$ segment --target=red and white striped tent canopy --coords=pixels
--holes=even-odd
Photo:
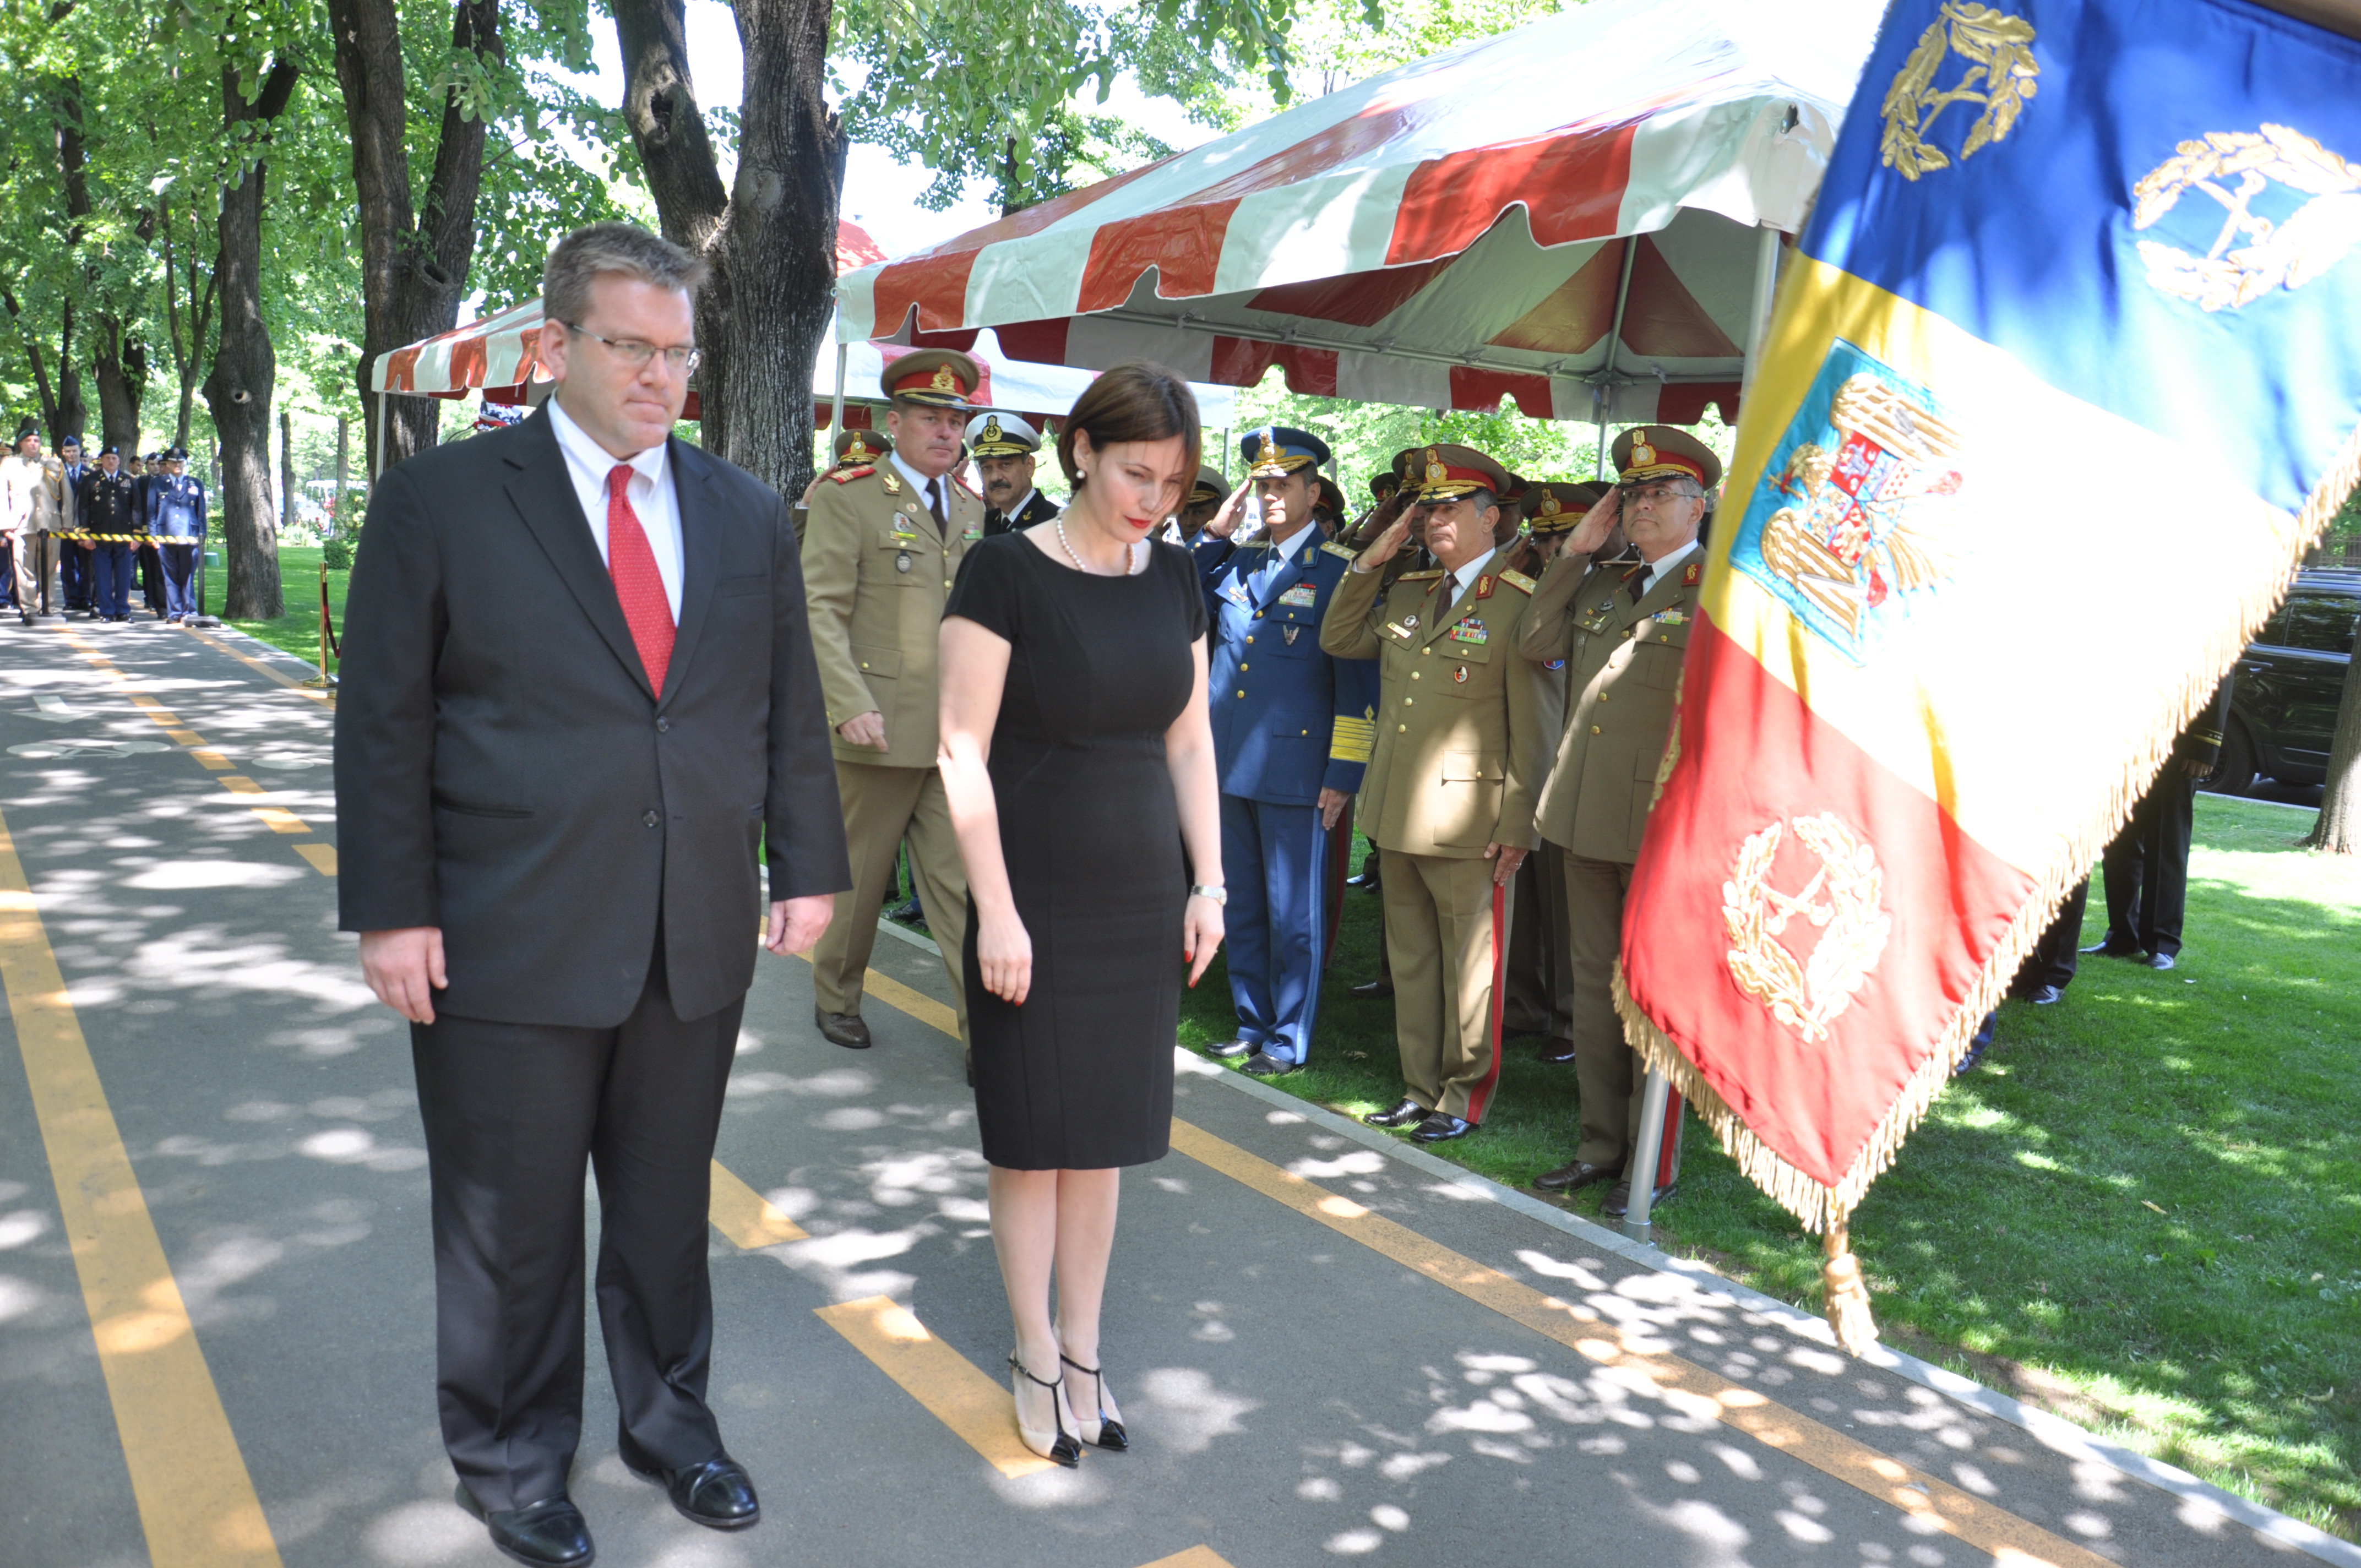
[[[1875,32],[1883,0],[1595,0],[1561,15],[1386,72],[1169,159],[1030,208],[917,255],[850,270],[840,279],[839,339],[959,345],[988,325],[1008,356],[1099,369],[1136,356],[1161,361],[1193,380],[1252,386],[1278,364],[1293,391],[1439,409],[1493,410],[1507,397],[1537,418],[1693,422],[1715,400],[1733,418],[1750,328],[1766,313],[1776,234],[1799,230]]]

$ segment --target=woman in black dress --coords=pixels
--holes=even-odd
[[[971,890],[965,977],[976,1093],[994,1234],[1018,1343],[1010,1362],[1019,1431],[1034,1452],[1071,1466],[1082,1441],[1113,1451],[1128,1443],[1102,1371],[1098,1321],[1116,1217],[1119,1168],[1160,1159],[1169,1148],[1180,982],[1200,978],[1224,936],[1217,783],[1206,703],[1206,612],[1189,554],[1148,537],[1175,511],[1199,468],[1200,421],[1186,382],[1160,367],[1131,363],[1104,373],[1073,407],[1057,448],[1074,499],[1063,516],[971,547],[946,609],[941,633],[941,771]]]

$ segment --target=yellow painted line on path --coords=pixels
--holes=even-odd
[[[1207,1546],[1201,1545],[1145,1565],[1144,1568],[1233,1568],[1228,1563]]]
[[[82,636],[70,630],[58,633],[104,674],[112,679],[132,703],[166,731],[167,735],[208,770],[221,775],[216,781],[234,795],[262,795],[270,793],[250,778],[227,772],[231,765],[219,752],[203,747],[203,738],[166,707],[138,690],[133,679]],[[247,808],[277,834],[309,835],[318,831],[301,817],[280,806],[266,805]],[[324,875],[336,875],[334,846],[295,846],[296,851]],[[267,666],[199,633],[192,633],[214,647],[290,685]],[[324,850],[326,863],[312,851]]]
[[[984,1374],[955,1350],[929,1333],[914,1314],[884,1295],[816,1310],[817,1314],[1005,1476],[1016,1479],[1053,1466],[1024,1446],[1016,1430],[1011,1387]]]
[[[738,1247],[747,1251],[807,1238],[807,1233],[769,1202],[760,1193],[716,1160],[712,1162],[708,1212],[710,1223]]]
[[[267,663],[244,652],[226,641],[196,628],[183,626],[178,629],[205,644],[255,669],[277,684],[332,708],[335,706],[333,691],[306,686],[302,680],[292,676]]]
[[[1656,1396],[1683,1413],[1715,1420],[1985,1552],[2005,1568],[2111,1568],[2108,1560],[1720,1376],[1676,1356],[1628,1350],[1621,1332],[1590,1309],[1544,1294],[1176,1117],[1172,1124],[1172,1146],[1225,1176],[1516,1322],[1626,1376],[1637,1391]],[[873,971],[869,987],[880,999],[955,1036],[955,1025],[904,1006]],[[920,998],[941,1019],[955,1019],[948,1006]]]
[[[121,1138],[5,822],[0,818],[0,973],[148,1549],[153,1568],[277,1568],[280,1556]]]

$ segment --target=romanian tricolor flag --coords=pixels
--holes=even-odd
[[[1849,1345],[1873,1333],[1843,1237],[1847,1217],[1930,1103],[2051,916],[2156,775],[2178,734],[2273,609],[2300,559],[2361,474],[2361,42],[2247,0],[1895,0],[1852,103],[1812,217],[1783,276],[1776,316],[1746,400],[1657,799],[1628,900],[1619,1000],[1632,1043],[1686,1094],[1754,1181],[1829,1242],[1831,1316]],[[2344,0],[2283,0],[2329,21],[2356,13]]]

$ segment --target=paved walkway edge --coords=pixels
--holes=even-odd
[[[1823,1318],[1723,1277],[1702,1263],[1677,1257],[1476,1173],[1362,1124],[1176,1047],[1179,1069],[1195,1078],[1213,1080],[1433,1176],[1471,1196],[1502,1205],[1594,1246],[1654,1271],[1680,1275],[1705,1288],[1781,1321],[1804,1335],[1835,1349],[1834,1334]],[[2223,1489],[2166,1463],[2094,1435],[2077,1425],[1910,1354],[1876,1343],[1860,1359],[2025,1431],[2056,1453],[2101,1464],[2146,1485],[2212,1508],[2237,1523],[2340,1568],[2361,1568],[2361,1548],[2255,1501]],[[881,917],[879,929],[939,955],[933,940]]]

